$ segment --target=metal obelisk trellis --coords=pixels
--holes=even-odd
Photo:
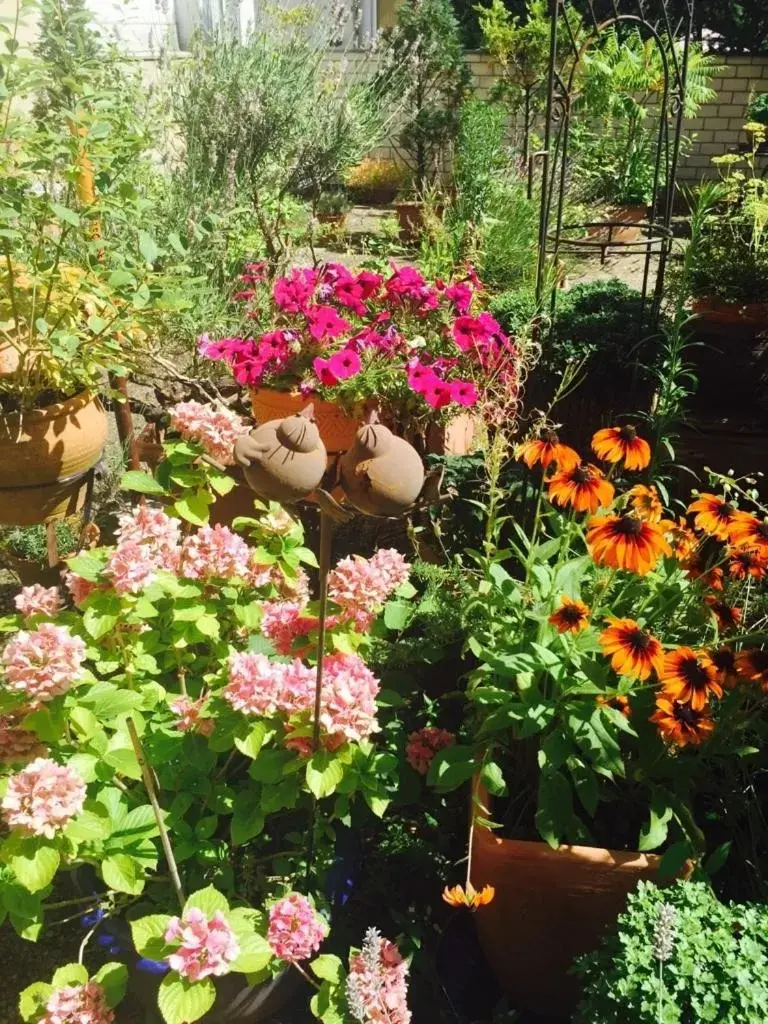
[[[695,0],[685,0],[683,17],[673,19],[670,0],[610,0],[608,15],[601,19],[596,11],[594,0],[587,0],[588,12],[578,27],[566,0],[550,0],[551,27],[543,149],[541,155],[541,182],[538,259],[536,289],[538,303],[556,317],[556,286],[548,279],[547,268],[557,265],[559,254],[617,251],[644,253],[643,291],[643,327],[655,328],[661,302],[666,266],[672,242],[671,220],[680,147],[688,62]],[[654,108],[657,124],[652,194],[648,218],[641,225],[641,238],[629,242],[614,237],[622,222],[609,220],[575,224],[563,224],[568,175],[570,134],[579,85],[579,73],[585,54],[607,30],[616,32],[637,31],[643,40],[651,40],[658,50],[664,73],[658,104]],[[652,263],[656,260],[656,279],[652,281]]]

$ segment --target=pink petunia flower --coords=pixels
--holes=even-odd
[[[267,941],[278,958],[289,963],[296,963],[309,959],[320,947],[327,933],[327,926],[308,899],[295,891],[278,900],[270,909]]]
[[[24,694],[27,699],[29,708],[33,709],[63,693],[79,681],[82,665],[85,659],[85,644],[80,637],[72,636],[67,627],[42,622],[35,631],[20,631],[7,643],[2,655],[7,687],[14,692]]]
[[[309,333],[315,340],[320,341],[336,338],[351,328],[351,324],[346,320],[340,317],[333,307],[325,305],[310,306],[306,311],[306,316],[309,323]]]
[[[334,386],[340,382],[331,369],[330,365],[330,361],[321,357],[316,357],[313,361],[313,368],[320,382],[326,386]]]
[[[22,588],[14,600],[15,606],[22,616],[29,618],[36,615],[43,615],[51,617],[55,617],[61,609],[61,599],[58,587],[45,587],[40,584],[33,584]]]
[[[450,385],[436,377],[434,380],[425,384],[421,393],[423,398],[431,408],[437,410],[449,404],[451,400],[451,390]]]
[[[231,965],[240,954],[240,947],[230,925],[220,911],[216,911],[209,919],[201,909],[192,907],[186,911],[182,918],[172,917],[164,935],[166,943],[180,943],[175,951],[166,957],[169,966],[181,976],[195,983],[209,976],[223,976],[231,970]]]
[[[335,353],[330,358],[328,364],[330,371],[339,381],[351,378],[360,372],[361,368],[361,361],[357,353],[349,349],[345,349]]]
[[[426,775],[434,756],[441,750],[455,743],[455,736],[450,731],[434,727],[425,727],[410,734],[406,747],[406,756],[409,763],[419,774]]]
[[[48,758],[37,758],[22,770],[9,778],[6,791],[1,804],[3,819],[9,828],[18,830],[27,835],[42,836],[51,839],[82,810],[86,795],[86,784],[75,771]]]
[[[95,981],[90,981],[85,984],[64,987],[54,990],[48,998],[43,1016],[39,1018],[37,1024],[112,1024],[116,1016],[108,1004],[103,987]]]
[[[465,407],[470,407],[476,404],[479,396],[476,387],[470,381],[457,380],[450,383],[450,394],[451,400]]]
[[[429,366],[419,363],[415,363],[409,366],[407,373],[409,387],[417,393],[423,395],[425,391],[433,386],[435,382],[439,382],[440,379],[435,372],[433,366]]]
[[[350,958],[348,978],[346,984],[346,995],[348,1007],[353,1019],[361,1024],[411,1024],[411,1013],[407,1005],[408,989],[408,966],[394,944],[383,938],[375,928],[370,928],[366,931],[360,952]]]
[[[310,302],[318,281],[318,275],[313,269],[309,268],[298,269],[294,268],[291,272],[290,276],[279,278],[275,281],[273,289],[273,296],[276,306],[287,313],[296,313],[303,312]]]
[[[470,309],[474,293],[472,287],[465,281],[453,283],[445,289],[444,295],[453,305],[456,311],[460,315],[466,315]]]

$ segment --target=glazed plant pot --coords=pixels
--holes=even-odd
[[[87,488],[87,475],[101,456],[107,437],[106,413],[99,399],[90,392],[86,391],[63,402],[26,413],[13,413],[0,417],[0,524],[25,526],[65,517],[78,511],[84,505]]]
[[[627,896],[641,879],[659,882],[659,855],[577,846],[563,846],[555,850],[545,843],[498,838],[488,829],[477,827],[474,831],[472,875],[477,884],[491,884],[495,889],[494,901],[476,910],[475,921],[481,946],[497,980],[515,1007],[550,1016],[557,1020],[568,1020],[579,994],[577,981],[568,974],[574,958],[597,947],[603,932],[624,908]]]
[[[361,421],[349,415],[336,404],[314,398],[312,402],[314,410],[314,419],[320,434],[320,438],[329,454],[348,450],[354,443]],[[259,425],[294,415],[306,406],[309,400],[296,392],[283,392],[268,388],[259,388],[251,390],[252,409],[254,417]]]

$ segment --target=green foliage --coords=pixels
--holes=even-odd
[[[449,0],[406,0],[398,6],[397,26],[385,34],[381,60],[384,67],[394,66],[399,68],[400,87],[406,91],[406,105],[401,117],[401,127],[397,141],[398,152],[413,173],[415,189],[420,193],[438,184],[447,171],[446,162],[459,127],[460,110],[469,89],[471,77],[465,58],[458,25]]]
[[[756,122],[768,126],[768,92],[756,93],[751,97],[748,105],[746,119],[749,122]]]
[[[578,960],[575,970],[585,989],[573,1024],[698,1024],[706,1020],[722,1024],[762,1024],[768,1017],[768,910],[760,905],[721,903],[706,883],[681,881],[663,890],[649,882],[641,882],[599,949]],[[663,913],[671,919],[671,925],[665,927]]]
[[[15,527],[5,530],[0,536],[0,551],[5,549],[18,558],[35,562],[42,567],[48,564],[47,538],[46,526],[41,525],[25,527]],[[54,527],[57,549],[63,557],[74,551],[78,542],[78,531],[74,525],[67,520],[55,522]]]

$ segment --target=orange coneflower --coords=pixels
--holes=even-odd
[[[649,443],[638,436],[636,428],[630,425],[605,428],[596,432],[592,439],[592,449],[599,458],[608,462],[617,463],[623,460],[625,468],[631,471],[644,469],[650,464],[651,452]]]
[[[735,687],[739,680],[739,674],[737,670],[736,655],[734,651],[727,647],[723,647],[709,652],[709,657],[716,670],[717,676],[717,680],[723,688],[731,689]]]
[[[610,697],[598,696],[596,699],[597,703],[604,706],[612,707],[619,711],[627,719],[631,718],[632,712],[628,696],[624,695],[617,695]]]
[[[456,907],[465,906],[473,910],[480,906],[489,904],[495,896],[495,890],[493,886],[487,884],[479,891],[475,890],[471,882],[467,882],[466,888],[456,884],[453,888],[445,887],[442,894],[442,899],[450,905]]]
[[[639,484],[632,487],[627,493],[631,504],[636,513],[643,519],[655,523],[661,522],[663,514],[663,507],[656,488],[652,485],[648,486]]]
[[[677,522],[666,520],[660,524],[669,540],[674,554],[677,559],[684,563],[691,559],[699,545],[699,540],[693,532],[687,525],[684,518],[680,517]]]
[[[745,550],[738,550],[731,548],[728,552],[730,556],[729,573],[734,579],[743,580],[748,578],[761,579],[765,577],[768,566],[766,559],[755,551]]]
[[[688,512],[695,513],[694,524],[700,530],[720,540],[728,540],[738,510],[724,498],[710,493],[701,493],[699,498],[689,505]]]
[[[541,431],[539,438],[526,441],[517,449],[517,456],[531,469],[538,464],[545,470],[551,465],[556,464],[559,471],[566,471],[578,465],[581,460],[579,454],[573,449],[561,443],[557,434],[554,430],[548,428]]]
[[[702,557],[696,557],[689,560],[686,567],[686,574],[690,579],[698,581],[705,589],[721,591],[723,588],[723,569],[718,566],[710,568],[706,566]]]
[[[662,555],[671,555],[672,551],[664,536],[663,529],[657,524],[645,521],[632,514],[600,516],[591,520],[587,532],[587,543],[591,556],[597,564],[630,571],[643,575],[652,570]]]
[[[563,595],[561,599],[560,606],[548,619],[549,623],[555,626],[560,633],[571,632],[576,633],[586,628],[588,624],[589,607],[582,602]]]
[[[713,613],[717,621],[719,629],[722,631],[734,628],[741,621],[742,613],[741,609],[737,607],[728,605],[725,601],[721,600],[713,595],[708,595],[704,597],[704,602]]]
[[[603,653],[611,658],[611,667],[619,674],[638,678],[642,680],[647,679],[653,670],[660,674],[663,667],[664,656],[661,644],[649,631],[644,629],[634,620],[627,618],[609,619],[610,626],[603,631],[599,638]]]
[[[764,558],[768,558],[768,519],[761,520],[752,514],[738,510],[734,515],[730,525],[730,539],[735,546],[752,550]]]
[[[608,506],[613,499],[614,491],[613,485],[606,480],[601,470],[591,464],[580,464],[567,470],[556,473],[549,482],[549,496],[551,500],[562,507],[569,505],[577,511],[595,513],[600,506]]]
[[[697,712],[704,708],[710,694],[722,698],[722,688],[717,678],[717,671],[708,654],[702,651],[697,652],[688,647],[679,647],[665,655],[663,667],[660,676],[664,691],[672,700],[689,705]]]
[[[768,691],[768,649],[762,648],[751,648],[739,652],[736,657],[736,669],[741,678],[760,683],[764,690]]]
[[[662,693],[656,699],[657,710],[649,720],[657,725],[662,736],[667,741],[682,747],[690,744],[696,746],[702,743],[713,732],[715,725],[706,704],[698,710],[687,704],[681,703]]]

